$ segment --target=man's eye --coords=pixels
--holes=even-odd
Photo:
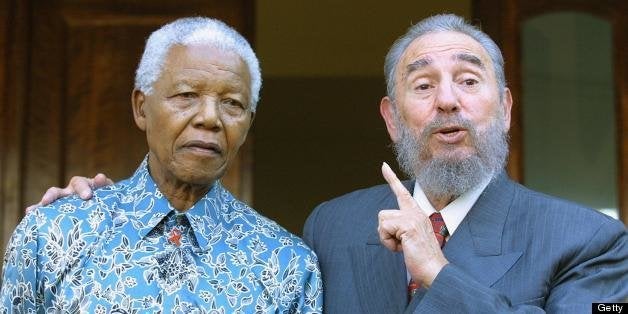
[[[236,100],[231,98],[228,98],[223,100],[223,103],[226,105],[234,107],[238,107],[243,108],[244,106],[240,102]]]
[[[193,92],[184,92],[176,95],[176,97],[184,98],[187,99],[196,98],[197,96],[197,94]]]
[[[467,79],[463,81],[463,84],[467,86],[472,86],[477,84],[478,82],[477,80],[473,79]]]
[[[416,90],[428,90],[430,87],[430,85],[428,84],[420,84],[415,87]]]

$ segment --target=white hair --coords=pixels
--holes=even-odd
[[[177,44],[186,46],[196,44],[207,44],[222,50],[233,52],[240,56],[246,65],[250,75],[250,85],[251,89],[250,98],[251,111],[255,112],[259,98],[259,94],[262,84],[261,73],[258,59],[246,39],[235,30],[221,21],[205,17],[190,17],[179,19],[163,26],[151,34],[148,39],[140,62],[136,71],[135,82],[135,88],[149,95],[153,89],[153,85],[160,76],[165,59],[171,47]]]

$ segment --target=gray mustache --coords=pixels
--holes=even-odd
[[[426,139],[429,135],[433,133],[437,130],[446,126],[452,126],[452,125],[463,128],[468,130],[472,138],[476,138],[477,134],[476,129],[471,121],[462,117],[458,115],[450,116],[452,115],[445,116],[439,115],[426,125],[421,135],[421,139]]]

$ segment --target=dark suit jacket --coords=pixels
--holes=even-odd
[[[324,282],[324,308],[326,313],[457,313],[550,312],[579,313],[591,313],[591,302],[614,301],[625,301],[628,296],[628,236],[623,224],[607,216],[575,204],[532,191],[512,181],[503,173],[492,180],[444,247],[444,253],[450,264],[444,267],[429,289],[421,289],[408,306],[406,287],[406,270],[402,253],[393,253],[380,244],[377,231],[377,214],[381,209],[398,208],[395,198],[387,184],[353,192],[319,205],[308,218],[304,230],[304,238],[318,255]],[[414,182],[405,182],[410,191]]]

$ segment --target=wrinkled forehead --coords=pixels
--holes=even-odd
[[[462,33],[451,31],[440,31],[426,34],[415,39],[405,50],[396,68],[397,78],[403,77],[408,71],[412,71],[416,67],[427,66],[438,60],[458,62],[465,62],[476,66],[493,74],[493,64],[488,53],[481,44],[471,37]]]
[[[193,44],[189,45],[173,45],[170,49],[166,58],[162,71],[162,75],[169,75],[176,78],[191,76],[199,78],[205,77],[215,79],[219,79],[235,83],[245,89],[248,94],[250,91],[250,75],[249,70],[242,58],[234,51],[205,44]]]
[[[222,67],[236,71],[249,75],[248,70],[244,61],[240,55],[232,49],[220,47],[208,44],[189,44],[185,45],[179,44],[171,45],[165,60],[165,64],[169,66],[180,66],[184,67],[192,65],[203,67],[203,65],[212,66],[220,65]]]

